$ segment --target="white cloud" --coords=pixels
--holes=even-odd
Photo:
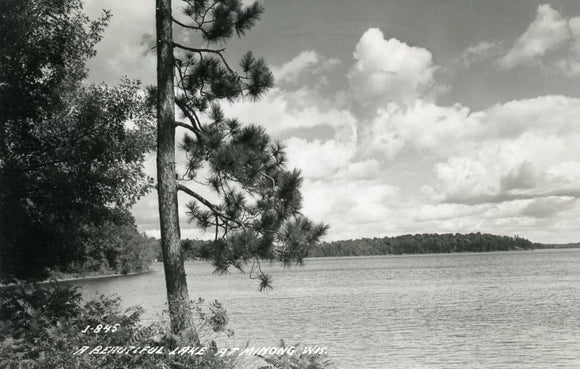
[[[306,74],[318,74],[332,69],[332,68],[340,63],[337,59],[329,59],[321,56],[315,51],[311,50],[307,50],[301,52],[301,53],[288,62],[279,67],[275,66],[272,68],[272,72],[275,78],[276,83],[296,83],[301,75]]]
[[[367,159],[369,160],[357,161],[348,163],[343,169],[343,170],[337,173],[335,177],[338,179],[349,180],[356,180],[371,179],[377,177],[381,170],[380,162],[374,159]]]
[[[329,239],[343,239],[355,237],[383,236],[394,228],[391,224],[394,213],[392,206],[398,202],[399,189],[375,180],[344,180],[333,178],[326,178],[306,182],[304,186],[304,213],[316,220],[325,222],[331,225],[331,234]]]
[[[478,202],[486,202],[480,198],[486,199],[493,196],[497,191],[496,184],[492,172],[499,172],[502,170],[495,167],[501,163],[493,160],[487,161],[485,156],[482,157],[481,152],[475,152],[473,155],[452,157],[442,163],[438,163],[435,167],[435,172],[441,186],[441,190],[446,194],[446,201],[459,203],[475,201]],[[499,159],[500,155],[488,149],[484,153],[495,154],[494,159]]]
[[[386,103],[390,101],[408,101],[416,97],[428,88],[434,81],[435,66],[432,61],[432,55],[427,49],[411,46],[394,38],[387,40],[379,29],[371,28],[364,33],[356,46],[354,57],[356,62],[348,74],[349,81],[354,97],[361,101],[369,101],[375,104],[379,102]]]
[[[561,14],[555,10],[548,4],[538,6],[536,18],[519,38],[514,45],[503,57],[499,59],[498,64],[502,69],[510,69],[520,65],[535,63],[537,59],[543,56],[548,52],[558,48],[564,44],[570,37],[567,22]]]
[[[319,55],[315,51],[309,50],[300,53],[300,54],[290,61],[277,68],[272,68],[272,71],[277,82],[296,82],[299,75],[307,69],[307,68],[317,64],[319,61]]]
[[[443,197],[448,202],[469,204],[496,203],[521,199],[531,199],[552,196],[571,196],[580,197],[580,183],[571,181],[568,177],[554,175],[553,171],[559,166],[561,161],[566,159],[568,155],[552,155],[552,159],[543,157],[542,153],[554,145],[568,145],[567,139],[553,137],[547,142],[539,136],[527,135],[521,138],[511,141],[504,140],[497,143],[490,143],[480,144],[472,148],[470,152],[462,156],[452,156],[445,161],[436,165],[436,173],[438,180],[439,198]]]
[[[571,132],[577,131],[577,126],[576,122],[580,119],[580,99],[563,96],[548,95],[535,98],[512,101],[501,104],[494,105],[485,111],[486,119],[486,135],[497,137],[516,137],[526,132],[533,131],[540,132],[545,135],[561,135],[564,131]]]
[[[528,161],[524,161],[511,169],[506,175],[501,177],[500,182],[502,191],[507,191],[517,189],[528,189],[533,188],[536,186],[542,175],[534,164]]]
[[[339,140],[349,140],[356,136],[356,120],[350,111],[336,107],[330,102],[326,101],[314,90],[306,88],[288,91],[280,88],[274,88],[264,97],[256,102],[246,100],[224,107],[225,112],[227,116],[237,117],[242,123],[258,123],[266,128],[269,134],[275,137],[279,137],[294,130],[302,128],[311,128],[319,126],[329,126],[335,131],[335,138]]]
[[[378,109],[375,117],[361,133],[364,139],[369,140],[360,148],[365,152],[364,156],[381,154],[388,160],[392,160],[406,148],[421,151],[427,151],[439,153],[443,152],[450,148],[449,143],[457,143],[464,139],[473,137],[481,130],[480,123],[481,113],[472,113],[468,108],[458,104],[454,106],[441,106],[421,100],[416,100],[413,104],[403,105],[391,103],[384,108]]]
[[[463,54],[464,63],[468,67],[474,63],[489,60],[495,60],[496,66],[503,70],[509,70],[522,66],[532,66],[541,67],[544,71],[555,72],[571,77],[580,77],[580,17],[567,19],[548,4],[538,6],[535,19],[509,49],[505,50],[505,41],[485,41],[468,47]]]
[[[568,54],[562,58],[553,62],[554,67],[565,75],[572,77],[576,77],[580,76],[580,17],[570,18],[568,22],[569,29],[571,34],[571,41]]]
[[[291,138],[285,141],[289,161],[288,165],[292,168],[301,168],[304,178],[322,178],[332,176],[340,169],[349,165],[349,163],[354,153],[354,145],[341,143],[334,140],[321,141],[319,140],[308,141],[300,138]]]

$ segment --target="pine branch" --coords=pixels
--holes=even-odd
[[[202,196],[196,192],[185,186],[181,184],[177,184],[177,189],[191,196],[200,202],[208,208],[209,208],[212,213],[222,219],[222,220],[231,222],[237,225],[242,228],[246,228],[245,224],[235,219],[233,219],[225,215],[219,210],[217,206],[213,204]]]
[[[226,50],[225,48],[219,49],[198,48],[191,47],[187,46],[174,42],[173,41],[173,46],[180,49],[196,53],[208,53],[219,54]]]
[[[222,53],[227,49],[225,48],[217,49],[199,48],[195,48],[187,46],[177,43],[174,42],[173,45],[174,48],[178,48],[183,50],[192,52],[197,53],[201,55],[204,53],[209,53],[218,55],[229,72],[233,74],[236,74],[232,68],[230,67]]]
[[[199,31],[205,32],[201,27],[190,25],[185,24],[177,20],[176,18],[172,17],[172,21],[176,24],[184,28],[196,30],[201,30]]]
[[[184,103],[178,99],[176,99],[175,103],[180,109],[186,117],[190,121],[191,125],[190,128],[192,128],[198,139],[200,139],[201,129],[201,123],[195,112],[190,111]]]
[[[206,21],[205,19],[208,14],[219,2],[220,1],[214,1],[213,4],[208,7],[207,8],[201,19],[201,22],[199,22],[200,26],[202,26],[206,24],[206,23],[210,23],[214,21]]]
[[[192,126],[183,122],[177,121],[175,121],[175,126],[184,128],[192,132],[196,135],[199,140],[200,138],[200,132],[197,131],[195,127]]]

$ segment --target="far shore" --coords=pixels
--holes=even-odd
[[[150,273],[153,273],[153,270],[148,270],[146,271],[129,273],[125,274],[120,273],[110,274],[104,274],[83,276],[64,278],[53,279],[49,279],[41,281],[33,282],[29,282],[21,281],[21,283],[25,283],[46,284],[55,282],[60,283],[78,282],[82,282],[91,280],[95,280],[110,279],[124,277],[142,275]],[[19,285],[19,283],[12,283],[8,284],[0,284],[0,290],[1,290]]]

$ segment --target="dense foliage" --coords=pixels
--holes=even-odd
[[[104,269],[127,270],[128,262],[123,266],[102,246],[94,247],[100,242],[94,237],[109,232],[135,238],[139,237],[132,218],[128,214],[129,207],[150,188],[151,182],[143,171],[144,154],[152,147],[153,114],[137,83],[125,80],[117,88],[104,85],[82,86],[87,73],[85,62],[95,54],[95,46],[111,16],[106,11],[100,19],[91,22],[83,13],[81,0],[8,0],[0,2],[0,273],[2,277],[33,279],[45,277],[50,269],[76,273],[87,267],[92,271],[103,268],[95,264],[104,262]],[[115,244],[110,249],[118,249],[123,244]]]
[[[159,244],[158,240],[139,233],[130,214],[125,212],[125,216],[118,219],[110,219],[87,228],[85,236],[81,239],[82,243],[75,248],[77,257],[67,265],[59,265],[51,270],[50,277],[58,279],[91,275],[114,274],[123,274],[143,272],[148,270],[149,265],[156,256],[156,251]]]
[[[468,234],[421,234],[379,238],[367,238],[352,240],[326,242],[322,243],[311,252],[311,256],[354,256],[400,254],[445,253],[460,252],[476,252],[522,250],[528,250],[542,247],[542,245],[536,244],[526,239],[518,237],[512,237],[478,233]]]
[[[187,331],[179,335],[171,333],[167,324],[159,321],[146,326],[140,325],[141,307],[121,311],[119,298],[101,296],[84,302],[76,289],[60,284],[42,285],[20,285],[4,291],[0,303],[0,367],[9,369],[24,368],[60,369],[123,368],[161,369],[174,368],[225,369],[242,368],[268,363],[269,367],[283,369],[319,369],[332,367],[325,356],[308,354],[280,355],[259,358],[219,355],[216,339],[234,334],[227,327],[228,320],[225,308],[218,302],[207,303],[201,299],[190,303],[189,307],[196,318],[197,331],[202,340],[200,347],[205,348],[201,355],[169,355],[172,349],[192,346],[191,333]],[[131,346],[139,348],[139,352],[120,354],[98,354],[90,352],[100,346],[102,352],[107,347],[128,350]],[[146,353],[159,348],[163,348],[163,352],[158,354]],[[91,348],[79,353],[83,347]],[[82,333],[88,325],[91,329]]]

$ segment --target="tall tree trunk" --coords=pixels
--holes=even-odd
[[[173,333],[180,333],[189,328],[194,329],[191,313],[188,308],[189,298],[185,271],[180,249],[180,235],[175,164],[175,152],[174,65],[172,25],[171,0],[156,0],[157,59],[157,163],[158,195],[162,249],[171,326]]]

